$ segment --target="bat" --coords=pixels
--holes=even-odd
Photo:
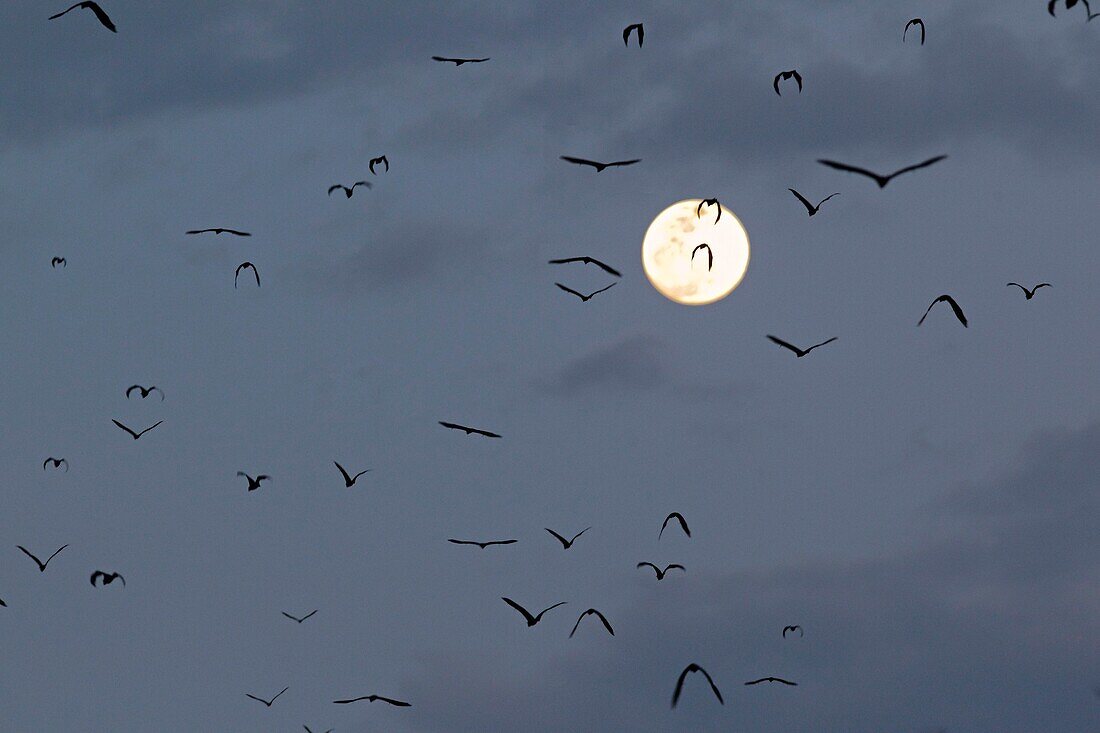
[[[859,174],[872,178],[882,189],[894,178],[905,173],[914,171],[928,167],[947,158],[947,155],[940,155],[917,164],[900,169],[888,175],[881,175],[870,171],[866,169],[829,160],[819,159],[819,163],[838,170]]]
[[[779,86],[781,80],[793,79],[796,81],[798,88],[800,94],[803,89],[803,81],[802,77],[797,70],[782,71],[773,78],[773,87],[777,95],[781,96],[781,92]]]
[[[778,345],[788,349],[795,353],[797,358],[801,358],[805,356],[815,349],[837,340],[837,336],[803,350],[772,335],[768,335],[767,338]]]
[[[712,691],[718,700],[720,704],[724,705],[724,701],[719,690],[707,671],[695,663],[691,663],[680,674],[673,692],[671,707],[675,708],[681,694],[685,679],[689,673],[699,672],[705,677],[709,684]]]
[[[576,623],[571,632],[568,638],[572,638],[579,626],[579,624],[587,615],[594,615],[598,617],[607,631],[611,636],[615,635],[613,629],[605,617],[597,609],[591,608],[582,613],[578,618]]]
[[[931,310],[937,303],[946,302],[950,305],[956,317],[964,327],[968,327],[968,322],[966,317],[958,303],[949,295],[945,294],[936,298],[928,308],[925,313],[918,322],[918,327],[922,324]]]
[[[564,602],[559,602],[539,612],[536,616],[532,616],[527,610],[512,600],[506,597],[501,597],[502,600],[517,611],[524,617],[529,628],[535,626],[541,619],[544,614],[550,610],[559,606],[567,604]]]
[[[575,262],[581,262],[587,264],[593,264],[608,273],[616,277],[621,277],[621,273],[600,261],[588,256],[582,256],[580,257],[574,257],[550,260],[547,264],[565,264]]]
[[[501,435],[491,432],[479,429],[473,428],[449,422],[442,421],[438,421],[440,425],[446,428],[451,429],[464,431],[468,435],[474,434],[492,438],[501,438]]]
[[[564,155],[559,158],[568,162],[579,165],[587,165],[593,167],[598,173],[610,167],[619,167],[633,165],[642,159],[636,159],[610,162],[606,163]]]
[[[76,3],[64,11],[49,17],[49,20],[60,18],[72,10],[78,8],[91,10],[102,25],[112,32],[117,33],[117,28],[104,10],[95,2],[91,0],[84,0],[86,1]]]

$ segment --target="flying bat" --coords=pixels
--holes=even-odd
[[[819,159],[819,163],[838,170],[859,174],[872,178],[882,189],[894,178],[905,173],[915,171],[932,165],[947,158],[947,155],[940,155],[917,164],[900,169],[888,175],[881,175],[870,171],[866,169],[829,160]]]
[[[468,435],[474,434],[492,438],[501,438],[501,435],[491,432],[479,429],[469,427],[449,422],[442,421],[438,421],[440,425],[446,428],[451,429],[464,431]]]
[[[372,469],[365,469],[352,476],[337,462],[333,462],[339,470],[344,479],[346,488],[349,488],[353,486],[358,478]]]
[[[1035,293],[1039,288],[1046,287],[1051,287],[1051,283],[1041,283],[1034,286],[1030,291],[1024,286],[1014,282],[1006,283],[1006,286],[1015,286],[1021,289],[1025,295],[1025,300],[1030,300],[1034,297]]]
[[[43,462],[43,470],[45,470],[48,464],[52,463],[55,469],[59,468],[64,463],[64,471],[68,473],[69,465],[67,460],[63,458],[57,459],[51,456]]]
[[[61,547],[52,554],[44,563],[41,561],[33,554],[24,547],[17,544],[17,548],[34,561],[38,567],[40,573],[44,572],[47,566],[52,559],[69,545],[67,544]]]
[[[628,41],[631,30],[636,31],[639,49],[643,44],[644,34],[644,27],[642,23],[634,23],[636,24],[631,24],[625,27],[622,34],[624,42],[624,45],[629,46]]]
[[[354,189],[359,186],[364,186],[369,189],[373,186],[367,181],[357,181],[350,187],[339,184],[335,184],[329,187],[328,192],[330,196],[332,192],[338,189],[342,189],[344,192],[347,198],[351,198],[353,194]]]
[[[260,278],[258,274],[258,271],[252,263],[245,261],[236,268],[234,280],[234,287],[237,288],[237,280],[240,273],[243,269],[251,269],[254,275],[258,288],[260,285]]]
[[[724,701],[719,690],[710,676],[705,669],[694,663],[687,666],[680,674],[673,693],[671,707],[675,708],[681,693],[685,679],[689,673],[698,672],[702,674],[708,682],[712,691],[720,703],[724,706]]]
[[[274,480],[268,475],[261,474],[254,478],[242,471],[238,471],[236,475],[239,477],[245,477],[248,482],[248,491],[250,492],[260,488],[261,482],[265,480]]]
[[[587,165],[593,167],[598,173],[610,167],[619,167],[633,165],[642,159],[636,159],[610,162],[606,163],[564,155],[559,158],[568,162],[579,165]]]
[[[797,630],[799,633],[800,638],[804,636],[803,628],[799,625],[790,625],[784,627],[782,631],[782,637],[786,638],[788,632],[792,633]]]
[[[381,701],[397,707],[411,707],[410,703],[394,699],[372,694],[367,696],[362,696],[350,699],[334,700],[334,704],[348,704],[364,700],[372,703],[376,701]]]
[[[51,259],[51,268],[57,269],[55,268],[60,264],[63,268],[67,267],[67,260],[62,257],[56,257],[56,256]]]
[[[288,690],[290,688],[285,687],[282,691],[275,696],[269,701],[253,695],[246,693],[246,697],[247,697],[265,704],[265,706],[270,707],[276,699]]]
[[[64,11],[49,17],[49,20],[57,19],[74,9],[80,8],[92,10],[96,17],[103,26],[112,32],[117,33],[117,28],[106,13],[97,3],[90,0],[76,3]]]
[[[123,576],[116,572],[108,573],[98,570],[91,574],[90,581],[92,586],[95,587],[97,578],[101,580],[101,585],[104,586],[108,585],[117,579],[121,581],[123,586],[125,586],[126,582]]]
[[[475,545],[482,549],[484,549],[489,546],[498,545],[507,545],[516,543],[519,540],[513,539],[481,542],[477,541],[473,541],[453,539],[448,539],[448,542],[457,545]]]
[[[280,612],[285,616],[290,619],[300,624],[318,612],[316,609],[311,612],[300,618],[292,615],[286,612]]]
[[[572,537],[572,539],[566,540],[563,536],[548,528],[543,528],[560,542],[565,550],[570,549],[576,539],[590,529],[592,527],[588,527],[583,530]]]
[[[968,322],[966,317],[958,303],[949,295],[945,294],[936,298],[929,306],[925,313],[918,322],[918,327],[922,324],[929,313],[936,304],[942,302],[947,302],[951,307],[956,317],[964,327],[968,327]]]
[[[832,194],[819,202],[816,206],[814,205],[796,190],[789,188],[788,190],[804,205],[807,210],[809,216],[812,217],[817,214],[822,204],[839,194],[839,192]]]
[[[663,580],[668,571],[675,568],[686,572],[686,568],[679,564],[668,564],[663,570],[653,563],[647,562],[639,562],[636,567],[641,568],[647,566],[653,569],[656,574],[657,580],[659,581]]]
[[[607,286],[591,293],[587,295],[585,295],[562,284],[556,282],[555,285],[565,292],[575,295],[583,302],[587,302],[596,295],[610,289],[612,287],[616,284],[614,282]]]
[[[713,206],[717,207],[717,213],[715,223],[721,218],[722,210],[718,198],[709,198],[701,201],[697,207],[697,218],[701,218],[701,211],[704,206]]]
[[[571,632],[568,638],[572,638],[579,626],[579,624],[587,615],[594,615],[598,617],[607,631],[611,636],[615,635],[613,629],[603,614],[596,609],[590,608],[582,613],[578,618],[576,623]]]
[[[550,610],[559,606],[567,604],[564,602],[559,602],[541,611],[536,616],[532,616],[527,610],[512,600],[506,597],[501,597],[502,600],[517,611],[524,617],[529,628],[535,626],[541,619],[544,614]]]
[[[1090,21],[1099,14],[1092,14],[1088,0],[1081,0],[1082,4],[1085,8],[1088,17],[1086,21]],[[1050,0],[1048,7],[1048,11],[1051,16],[1055,16],[1054,9],[1057,3],[1057,0]],[[1077,4],[1078,0],[1065,0],[1065,6],[1067,10],[1072,8]]]
[[[126,389],[125,394],[126,398],[128,399],[131,393],[136,390],[139,391],[141,398],[145,399],[151,392],[155,391],[159,393],[162,401],[164,400],[164,392],[154,385],[147,388],[140,385],[135,384]]]
[[[466,63],[481,63],[490,60],[490,57],[482,58],[453,58],[436,56],[432,56],[432,59],[439,62],[448,62],[453,63],[457,66],[460,66]]]
[[[143,435],[161,424],[163,420],[157,422],[151,426],[145,429],[140,432],[136,433],[131,429],[118,421],[112,418],[112,422],[118,427],[131,435],[134,440],[138,440]]]
[[[713,253],[709,244],[703,243],[696,246],[693,250],[691,258],[693,264],[695,255],[700,251],[705,249],[708,255],[708,271],[712,270],[713,262]]]
[[[766,682],[776,682],[791,686],[797,686],[798,683],[792,682],[781,678],[769,677],[762,678],[744,683],[745,686],[750,686]]]
[[[767,335],[767,338],[776,344],[790,350],[795,353],[797,358],[801,358],[805,356],[815,349],[837,340],[837,336],[803,350],[772,335]]]
[[[593,264],[608,273],[616,277],[621,277],[621,273],[600,261],[588,256],[582,256],[580,257],[574,257],[550,260],[547,264],[564,264],[576,262],[581,262],[587,264]]]
[[[369,169],[372,174],[375,174],[375,164],[384,164],[385,172],[389,172],[389,165],[387,155],[383,155],[378,157],[372,158],[369,162]]]
[[[217,235],[224,233],[226,233],[241,237],[247,237],[252,236],[251,233],[233,229],[217,227],[219,228],[211,228],[186,231],[186,234],[190,235],[194,235],[206,233],[213,233]]]
[[[925,24],[921,18],[915,18],[908,21],[903,32],[903,42],[905,42],[906,34],[910,27],[919,26],[920,30],[920,42],[923,47],[925,40]]]
[[[308,726],[303,724],[303,728],[305,729],[306,733],[315,733]],[[330,729],[326,731],[324,732],[326,733],[333,733],[334,729]]]
[[[781,96],[781,92],[779,86],[781,80],[793,79],[797,82],[799,93],[801,93],[803,89],[803,81],[802,77],[797,70],[782,71],[773,78],[773,87],[777,95]]]
[[[690,530],[683,516],[677,512],[671,512],[665,519],[659,533],[659,540],[670,519],[677,519],[685,535],[690,538],[691,534]]]

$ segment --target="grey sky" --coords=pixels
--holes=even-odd
[[[503,730],[1074,733],[1100,728],[1100,536],[1097,532],[1100,402],[1093,368],[1100,356],[1096,191],[1098,27],[1076,8],[1051,19],[1042,0],[871,2],[152,2],[103,0],[120,32],[107,33],[86,10],[47,22],[63,6],[22,0],[1,6],[0,211],[0,315],[1,478],[8,498],[0,515],[1,730],[24,731],[388,731],[410,733]],[[743,220],[753,245],[747,278],[727,300],[700,309],[672,305],[649,286],[640,267],[640,239],[653,215],[679,199],[714,196]],[[595,268],[550,268],[548,258],[593,255],[624,271],[617,287],[584,304],[552,287],[555,280],[594,290],[607,282]],[[822,156],[890,171],[940,153],[948,160],[878,190],[871,181],[818,166]],[[675,712],[668,705],[677,674],[693,660],[710,670],[727,699],[720,707],[693,678]],[[966,330],[941,311],[915,322],[938,294],[953,293],[972,321]],[[374,693],[411,700],[412,709],[331,705],[332,699]],[[561,163],[560,154],[643,162],[600,174]],[[840,339],[800,361],[764,339],[771,332],[798,344]],[[594,605],[616,626],[613,639],[586,623],[567,639],[578,613]],[[805,92],[775,97],[770,79],[790,67],[803,73]],[[519,544],[482,551],[446,544],[447,537],[519,538]],[[500,595],[535,609],[568,600],[530,630]],[[675,509],[690,521],[694,537],[656,536],[663,516]],[[133,382],[160,385],[168,399],[126,402],[122,391]],[[640,561],[684,563],[688,573],[656,583]],[[254,261],[264,287],[232,289],[234,267]],[[499,442],[444,431],[440,419],[502,432]],[[207,225],[252,230],[249,240],[182,235]],[[811,221],[786,187],[816,199],[840,191]],[[92,590],[93,569],[121,571],[129,585]],[[324,189],[368,177],[376,185],[348,200]],[[906,20],[924,17],[928,43],[900,42]],[[45,555],[68,544],[42,575],[14,545]],[[645,48],[623,47],[622,27],[645,22]],[[797,679],[799,688],[742,687],[766,674]],[[372,471],[346,490],[332,462]],[[431,62],[432,54],[493,58],[458,68]],[[1006,281],[1054,283],[1028,302]],[[567,553],[542,527],[570,535],[593,526]],[[110,419],[139,428],[165,421],[135,444]],[[250,495],[237,470],[275,477]],[[370,178],[366,162],[385,152],[392,170]],[[68,458],[69,473],[42,472],[47,455]],[[272,694],[290,688],[270,710],[243,696]],[[804,640],[780,639],[787,623],[804,625]],[[300,626],[279,614],[320,611]]]

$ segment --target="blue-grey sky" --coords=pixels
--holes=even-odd
[[[1050,17],[1044,1],[498,2],[102,1],[119,29],[109,34],[87,10],[46,21],[66,5],[20,0],[0,6],[0,195],[2,475],[0,729],[14,731],[389,731],[754,731],[760,733],[1078,733],[1100,729],[1100,493],[1099,311],[1096,186],[1100,28],[1079,7]],[[717,197],[745,223],[753,247],[748,276],[728,299],[699,309],[672,304],[650,287],[640,267],[640,239],[652,217],[674,200]],[[557,290],[555,280],[592,290],[607,283],[595,268],[554,269],[547,259],[590,254],[624,271],[618,286],[585,304]],[[888,171],[943,153],[948,160],[878,189],[871,181],[817,165],[825,157]],[[725,695],[720,707],[694,675],[675,711],[668,706],[676,676],[691,661],[706,667]],[[940,293],[954,294],[971,320],[965,330],[944,309],[915,322]],[[599,174],[560,162],[561,155],[643,162]],[[800,344],[840,339],[802,360],[766,341],[769,332]],[[536,609],[567,600],[530,630],[500,595]],[[371,692],[411,701],[410,709],[330,702]],[[233,269],[245,259],[257,264],[264,286],[233,288]],[[797,67],[806,90],[776,97],[771,77]],[[218,225],[252,231],[252,238],[188,237],[185,230]],[[636,562],[684,563],[687,573],[658,582]],[[445,431],[438,419],[502,432],[500,442]],[[596,606],[616,628],[611,639],[590,618],[568,639],[578,613]],[[520,540],[484,551],[447,544],[448,537]],[[671,510],[687,517],[693,537],[657,532]],[[90,588],[93,569],[121,571],[127,587]],[[810,220],[788,186],[815,200],[841,192]],[[167,399],[124,399],[132,383],[159,385]],[[375,186],[348,199],[324,191],[365,177]],[[41,575],[16,544],[44,556],[69,543]],[[644,22],[645,47],[623,47],[622,27]],[[1006,281],[1053,283],[1029,302]],[[460,68],[431,62],[434,55],[492,57]],[[542,528],[569,535],[593,527],[566,553]],[[901,31],[917,15],[928,24],[924,47]],[[370,472],[346,490],[333,462]],[[768,674],[797,680],[799,687],[742,686]],[[165,422],[134,443],[110,419],[138,427]],[[275,477],[251,494],[236,471]],[[46,456],[66,457],[70,472],[42,471]],[[391,171],[371,177],[367,161],[384,153]],[[290,688],[270,709],[247,699]],[[782,640],[782,626],[798,623],[806,637]],[[280,614],[319,612],[300,626]]]

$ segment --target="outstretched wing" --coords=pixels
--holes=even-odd
[[[659,540],[669,520],[675,518],[679,523],[686,536],[690,537],[691,533],[685,520],[681,514],[677,512],[672,512],[665,518],[659,536]]]
[[[803,352],[795,346],[772,335],[767,335],[767,338],[774,343],[780,346],[790,350],[796,354],[801,355]]]
[[[947,155],[941,155],[929,159],[917,164],[906,167],[899,170],[890,175],[890,179],[896,177],[905,173],[910,172],[928,167],[947,158]]]
[[[606,167],[616,167],[632,165],[637,163],[641,161],[641,159],[630,159],[632,160],[617,161],[606,164],[605,168]]]
[[[586,527],[585,529],[575,535],[570,541],[570,543],[574,542],[578,538],[590,529],[592,528],[590,527]]]
[[[559,283],[555,283],[555,285],[565,292],[570,293],[584,300],[585,296],[578,292],[570,288]]]
[[[601,167],[603,165],[595,161],[563,155],[559,158],[568,162],[580,165],[588,165],[597,168]]]
[[[881,182],[883,177],[866,169],[830,160],[818,159],[819,163],[835,169],[847,172],[859,174],[871,178],[877,182]]]
[[[338,462],[334,461],[334,463],[340,472],[343,477],[345,481],[346,485],[350,486],[353,480],[347,472]]]
[[[118,427],[131,435],[135,440],[139,436],[131,429],[114,419],[111,421]]]
[[[549,607],[542,610],[535,618],[535,622],[541,619],[544,614],[550,610],[552,610],[557,607],[565,604],[568,602],[558,602]]]
[[[16,547],[33,560],[40,569],[44,567],[44,564],[33,554],[24,547],[20,545]]]
[[[387,703],[394,706],[403,707],[411,707],[410,703],[378,695],[371,695],[369,698],[371,702],[380,701]]]
[[[80,4],[84,7],[91,9],[101,24],[109,30],[117,33],[117,29],[116,27],[107,14],[97,3],[90,0],[87,1]]]
[[[825,341],[810,347],[806,350],[806,354],[813,350],[820,347],[828,344],[838,339],[838,337],[834,337]]]
[[[500,597],[504,602],[522,614],[529,624],[534,623],[536,619],[527,610],[512,600],[506,597]]]
[[[569,542],[564,537],[553,530],[548,528],[543,528],[548,532],[554,537],[562,544],[563,548],[568,546]]]
[[[809,213],[813,213],[816,207],[813,206],[810,201],[805,198],[802,194],[792,188],[787,189],[804,205]]]

